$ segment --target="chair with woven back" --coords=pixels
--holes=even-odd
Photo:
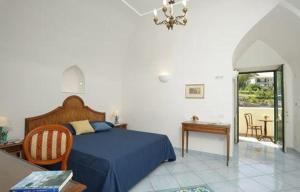
[[[253,122],[253,118],[251,113],[247,113],[245,114],[244,114],[246,121],[247,129],[246,133],[246,137],[248,136],[248,132],[249,128],[251,131],[251,135],[253,138],[253,131],[254,129],[256,134],[256,138],[258,137],[257,133],[258,129],[261,133],[262,136],[262,126],[258,125],[254,125]]]
[[[50,165],[55,164],[61,162],[61,170],[67,170],[67,162],[72,148],[73,142],[73,137],[68,129],[61,125],[46,125],[34,129],[27,134],[24,140],[23,146],[23,150],[25,154],[26,159],[30,162],[34,164],[41,165]]]

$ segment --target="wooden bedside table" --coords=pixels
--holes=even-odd
[[[23,150],[22,146],[23,144],[23,140],[22,142],[16,143],[10,143],[4,144],[0,144],[0,150],[3,150],[11,154],[14,154],[18,156],[18,157],[22,157]]]
[[[125,123],[119,123],[121,124],[117,124],[113,125],[117,128],[120,128],[127,129],[127,124]]]

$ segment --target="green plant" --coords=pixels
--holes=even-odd
[[[2,127],[0,127],[0,143],[5,143],[7,141],[8,131],[8,130]]]
[[[245,80],[249,78],[249,74],[248,76],[243,76],[243,86],[240,87],[239,94],[240,103],[245,106],[257,105],[258,106],[273,106],[274,104],[274,91],[273,87],[261,87],[260,85],[256,84],[251,84],[247,83],[250,80]]]
[[[250,73],[246,74],[240,74],[238,78],[239,82],[238,80],[239,86],[242,90],[243,89],[249,84],[249,80],[253,77],[257,76],[257,74],[255,73]]]

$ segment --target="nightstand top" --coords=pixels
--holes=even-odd
[[[120,124],[115,124],[114,127],[116,128],[120,128],[127,129],[127,123],[118,123]]]
[[[117,123],[119,124],[114,124],[114,126],[116,126],[127,125],[127,123]]]
[[[3,149],[9,147],[18,146],[23,144],[23,140],[19,140],[21,141],[13,142],[9,142],[8,140],[8,142],[4,144],[0,144],[0,149]]]

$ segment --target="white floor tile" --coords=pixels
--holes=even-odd
[[[271,189],[269,189],[266,187],[258,183],[251,179],[241,179],[237,181],[240,188],[245,192],[254,192],[252,191],[259,192],[271,192]]]
[[[166,167],[162,165],[163,166],[160,166],[153,171],[150,175],[152,178],[152,176],[163,175],[169,174],[169,173]]]
[[[149,178],[145,178],[131,189],[130,192],[153,192],[154,190],[154,189],[151,184]]]
[[[208,184],[211,183],[224,182],[228,180],[217,172],[218,171],[212,170],[208,170],[206,171],[197,171],[195,172],[204,182]]]
[[[239,171],[244,175],[250,177],[258,176],[262,175],[266,175],[261,171],[259,170],[254,168],[253,165],[243,165],[239,167]]]
[[[194,173],[177,173],[175,174],[174,175],[174,176],[177,182],[179,183],[180,187],[188,187],[200,185],[204,184],[204,182]]]
[[[259,143],[241,142],[234,146],[233,157],[231,158],[229,167],[226,166],[226,162],[224,156],[200,152],[191,151],[182,158],[180,149],[175,149],[177,157],[177,161],[164,163],[156,169],[146,178],[136,185],[130,192],[173,191],[180,188],[206,184],[215,192],[267,192],[271,191],[278,192],[300,192],[300,153],[293,150],[284,154],[280,149],[269,147]]]
[[[242,192],[242,191],[239,187],[238,185],[235,185],[229,182],[223,182],[219,183],[215,183],[210,185],[211,189],[215,191],[213,192]]]
[[[151,177],[150,180],[151,184],[153,187],[155,191],[164,190],[174,189],[175,190],[180,188],[180,187],[175,178],[170,175],[158,175],[160,176]]]
[[[172,174],[176,173],[191,172],[192,170],[187,167],[186,164],[182,163],[167,163],[165,166],[170,173]]]
[[[246,176],[240,172],[238,168],[223,168],[221,169],[217,169],[216,171],[225,178],[229,180],[233,180],[238,179],[245,178]]]

